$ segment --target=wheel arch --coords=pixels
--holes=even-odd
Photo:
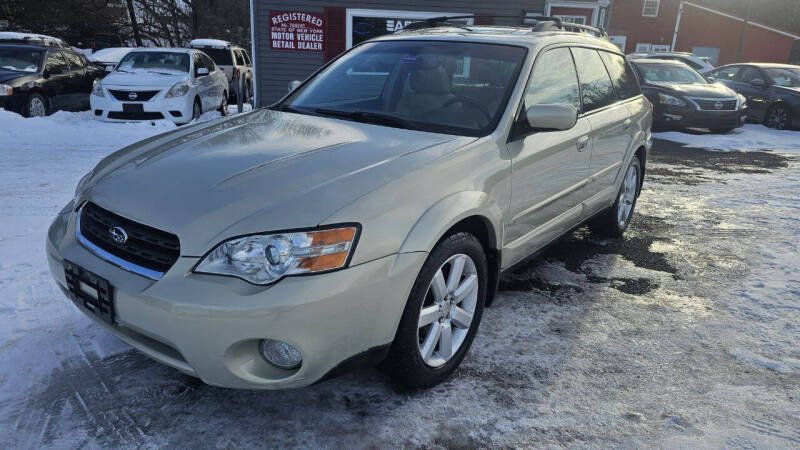
[[[644,181],[646,172],[647,160],[647,152],[646,147],[642,145],[634,152],[634,156],[639,158],[641,169],[641,174],[638,188],[637,195],[639,195],[643,186]]]

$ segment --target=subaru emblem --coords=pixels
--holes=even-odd
[[[126,243],[128,239],[128,236],[125,230],[119,226],[114,227],[110,227],[108,231],[111,237],[114,242],[121,245]]]
[[[136,92],[131,92],[128,94],[128,98],[131,100],[135,100],[138,96]]]
[[[723,107],[724,106],[722,102],[716,102],[715,105],[714,105],[717,110],[721,110]]]

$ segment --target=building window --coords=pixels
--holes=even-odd
[[[650,43],[637,43],[636,46],[635,52],[638,53],[650,53],[652,46]]]
[[[554,17],[561,19],[564,22],[586,25],[586,16],[578,15],[555,15]]]
[[[661,53],[670,52],[671,50],[670,46],[668,45],[652,45],[651,49],[651,53]]]
[[[645,17],[657,17],[659,12],[660,0],[644,0],[643,13],[641,14]]]

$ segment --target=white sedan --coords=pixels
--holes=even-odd
[[[108,76],[95,82],[90,99],[92,111],[97,119],[111,121],[170,120],[176,123],[186,123],[198,117],[204,112],[217,109],[224,115],[227,107],[228,83],[224,74],[205,53],[192,49],[148,48],[131,50]]]

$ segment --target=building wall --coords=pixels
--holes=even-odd
[[[363,1],[313,0],[252,0],[254,61],[256,65],[257,79],[256,93],[258,106],[273,104],[288,92],[288,83],[293,80],[303,80],[324,64],[326,60],[344,49],[344,13],[346,8],[369,9],[396,11],[412,11],[521,16],[525,12],[540,14],[544,12],[544,0],[495,0],[490,2],[483,0],[453,0],[443,1],[421,0],[367,0]],[[320,13],[326,16],[325,52],[307,52],[280,50],[271,50],[270,45],[270,32],[269,19],[270,11],[288,11]],[[495,22],[501,24],[502,20]]]
[[[648,43],[658,45],[671,45],[677,16],[681,0],[661,0],[658,17],[643,17],[644,0],[613,0],[609,31],[609,35],[623,35],[627,37],[624,53],[631,53],[635,51],[637,43]]]

